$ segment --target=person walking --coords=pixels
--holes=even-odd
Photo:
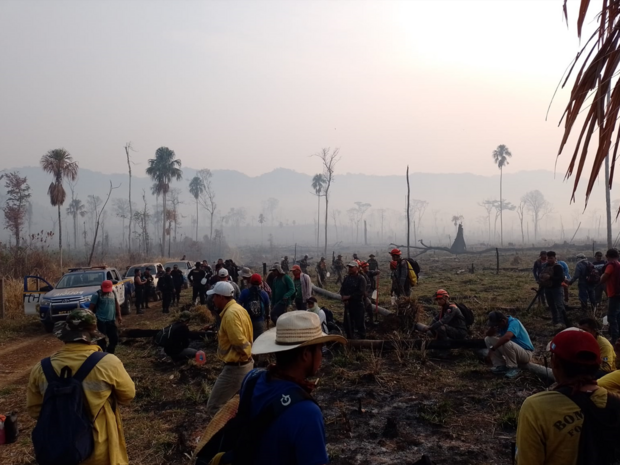
[[[177,265],[174,265],[171,274],[173,280],[174,290],[172,301],[173,304],[176,303],[177,307],[180,303],[180,298],[185,279],[182,271],[178,267]]]
[[[280,264],[277,263],[273,265],[270,271],[273,272],[273,278],[271,286],[272,292],[272,302],[271,319],[274,324],[276,323],[279,316],[286,312],[296,292],[293,281],[289,275],[284,273]]]
[[[327,275],[327,268],[326,264],[325,257],[321,257],[320,261],[316,264],[317,279],[319,287],[323,288],[326,281]]]
[[[282,269],[285,273],[288,273],[289,271],[289,263],[288,256],[284,256],[284,257],[280,264]]]
[[[96,316],[97,320],[97,330],[106,337],[99,340],[98,344],[102,351],[114,354],[118,341],[118,330],[116,322],[120,325],[122,322],[121,312],[117,297],[113,290],[113,284],[111,280],[107,280],[102,282],[100,290],[91,297],[89,308]]]
[[[301,267],[298,265],[294,265],[291,270],[293,277],[293,281],[295,289],[295,306],[297,310],[307,310],[307,299],[312,296],[312,282],[310,276],[302,271]]]
[[[199,299],[201,305],[205,305],[206,299],[206,292],[207,274],[204,268],[200,262],[196,262],[195,267],[189,272],[188,276],[188,280],[192,287],[192,304],[196,304],[197,299]]]
[[[151,271],[147,268],[144,272],[143,278],[145,282],[143,289],[144,293],[144,301],[146,305],[145,308],[149,309],[149,300],[153,295],[155,292],[154,279],[150,272]]]
[[[335,285],[336,284],[342,284],[344,265],[344,263],[342,259],[342,255],[339,254],[336,259],[334,263],[334,267],[337,277]]]
[[[539,287],[537,295],[539,299],[539,305],[546,306],[545,290],[540,281],[540,276],[542,272],[547,266],[547,251],[541,251],[538,259],[534,263],[532,270],[533,276],[535,280]]]
[[[344,305],[344,323],[348,339],[352,339],[356,330],[361,339],[365,339],[366,335],[366,329],[364,319],[364,303],[366,295],[366,281],[359,273],[359,267],[357,261],[351,261],[348,265],[348,274],[344,279],[339,292]]]
[[[250,286],[241,291],[238,303],[245,308],[252,321],[253,335],[254,341],[264,332],[265,317],[269,318],[270,306],[270,301],[267,293],[261,289],[262,279],[259,274],[252,274],[249,280]]]
[[[543,270],[539,276],[540,283],[545,289],[545,295],[551,311],[553,324],[556,329],[562,329],[570,326],[568,321],[564,304],[564,293],[563,286],[565,279],[565,273],[563,267],[557,263],[555,251],[547,251],[547,265]]]
[[[608,297],[608,311],[607,315],[612,344],[615,345],[619,337],[619,330],[618,315],[620,311],[620,272],[619,253],[617,249],[613,248],[608,250],[606,254],[607,264],[605,271],[601,278],[601,284],[606,284],[606,288]]]
[[[145,293],[146,281],[142,278],[141,274],[140,269],[136,269],[134,276],[134,283],[135,303],[137,311],[137,314],[143,314],[145,306]]]
[[[253,368],[251,352],[253,337],[252,323],[247,311],[233,299],[234,289],[230,282],[220,281],[207,294],[213,297],[213,301],[221,321],[218,333],[218,345],[217,354],[219,359],[224,362],[224,367],[213,387],[207,403],[207,414],[214,414],[239,391],[245,376]]]
[[[72,412],[62,411],[61,415],[47,409],[54,406],[46,403],[53,401],[54,392],[47,393],[48,388],[58,383],[65,372],[72,373],[74,378],[80,380],[84,396],[83,400],[92,418],[92,431],[93,445],[92,454],[81,464],[86,465],[128,465],[128,459],[119,406],[129,404],[135,396],[135,385],[119,359],[113,354],[103,354],[96,342],[105,336],[97,330],[97,318],[89,309],[77,309],[68,314],[66,321],[57,322],[54,328],[54,334],[65,344],[58,352],[36,364],[31,371],[27,389],[26,407],[29,415],[38,422],[33,431],[33,441],[35,448],[45,455],[49,461],[49,450],[75,438],[57,437],[58,431],[66,425],[55,425],[54,421],[60,421]]]
[[[173,298],[174,292],[175,291],[173,278],[171,274],[171,268],[167,267],[163,275],[158,279],[157,288],[162,295],[162,313],[169,313],[170,306]]]
[[[307,270],[309,265],[309,259],[308,255],[304,255],[303,259],[301,260],[300,261],[299,265],[300,265],[302,272],[307,274]]]
[[[590,303],[593,313],[596,309],[596,303],[595,288],[600,280],[600,278],[593,265],[589,262],[584,254],[578,254],[577,256],[578,262],[577,262],[573,276],[569,281],[569,285],[571,285],[576,281],[578,281],[578,293],[582,312],[587,312],[588,308],[588,302]]]

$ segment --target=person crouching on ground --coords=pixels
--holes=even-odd
[[[98,344],[104,352],[114,354],[118,341],[118,330],[116,322],[120,325],[122,322],[121,310],[116,295],[113,291],[113,284],[111,280],[102,281],[101,290],[92,296],[89,308],[96,315],[97,321],[97,330],[106,337],[99,340]]]
[[[520,372],[519,366],[529,364],[534,348],[527,331],[519,320],[510,316],[506,316],[500,312],[494,311],[489,313],[488,319],[489,327],[485,340],[485,344],[489,349],[489,356],[493,365],[492,373],[502,375],[504,375],[508,378],[515,378]]]
[[[167,267],[163,275],[158,279],[157,288],[162,294],[162,313],[169,313],[170,306],[172,301],[175,290],[174,287],[174,282],[173,278],[171,274],[171,268]]]
[[[245,376],[253,367],[251,352],[253,337],[252,323],[247,311],[233,299],[234,289],[230,282],[220,281],[212,289],[208,291],[208,295],[213,296],[213,302],[221,320],[218,335],[218,358],[224,362],[224,367],[213,387],[207,403],[207,414],[213,414],[237,393]]]
[[[275,327],[261,335],[255,342],[252,351],[253,355],[275,354],[276,363],[265,370],[254,370],[248,374],[243,383],[240,395],[241,399],[250,394],[251,418],[255,418],[274,403],[287,407],[263,433],[258,444],[258,450],[246,451],[251,458],[251,463],[277,465],[320,465],[329,463],[326,447],[325,430],[322,411],[310,394],[316,385],[306,380],[318,373],[322,360],[322,350],[325,343],[330,342],[346,343],[346,339],[337,335],[327,335],[322,331],[319,317],[311,311],[293,311],[280,316]]]
[[[163,351],[175,361],[191,359],[195,358],[197,350],[189,347],[190,341],[190,331],[187,323],[191,320],[191,315],[189,311],[181,311],[178,320],[172,324],[169,330],[170,332]]]
[[[467,324],[464,316],[458,306],[450,302],[450,297],[447,291],[440,289],[435,293],[435,300],[439,308],[439,314],[435,316],[430,326],[417,323],[416,328],[424,332],[430,332],[439,339],[452,339],[459,340],[466,339],[469,335]]]
[[[329,333],[325,311],[319,306],[316,298],[312,296],[312,297],[308,298],[306,304],[307,302],[307,311],[315,313],[319,317],[321,324],[322,332]]]

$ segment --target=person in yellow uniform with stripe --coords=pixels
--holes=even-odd
[[[254,368],[251,354],[253,337],[253,327],[248,312],[234,300],[234,288],[229,282],[219,281],[207,294],[213,296],[213,302],[220,317],[221,322],[218,334],[218,348],[217,352],[218,358],[224,362],[224,367],[217,379],[210,394],[207,405],[207,414],[214,414],[240,390],[245,375]]]
[[[593,335],[597,341],[600,350],[601,360],[600,369],[598,375],[599,378],[616,370],[616,354],[609,340],[600,334],[600,327],[597,321],[592,318],[584,318],[579,321],[579,328]]]

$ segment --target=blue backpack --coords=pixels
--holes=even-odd
[[[43,359],[41,363],[42,369],[48,383],[38,421],[32,433],[32,438],[35,451],[36,460],[39,465],[76,465],[88,459],[93,452],[94,448],[93,426],[94,422],[85,399],[82,383],[91,371],[107,353],[98,351],[91,354],[72,377],[69,367],[63,367],[59,377],[52,367],[50,358]]]

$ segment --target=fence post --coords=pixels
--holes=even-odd
[[[0,277],[0,319],[3,319],[5,315],[5,291],[4,284],[5,282],[3,277]]]

